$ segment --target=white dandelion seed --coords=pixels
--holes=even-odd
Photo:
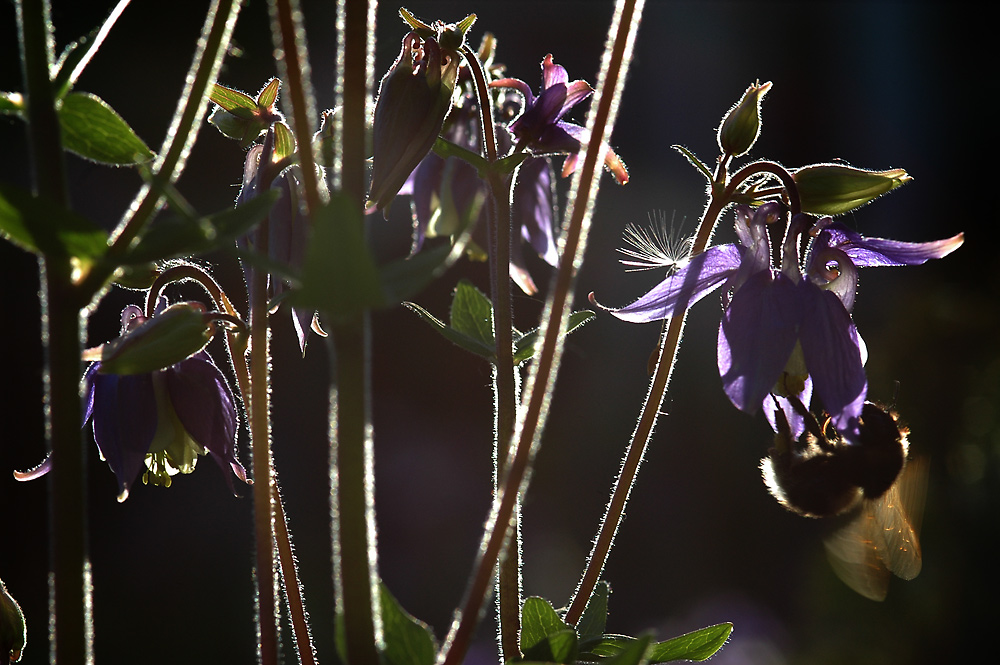
[[[617,250],[627,257],[619,260],[629,272],[657,269],[666,269],[669,275],[684,266],[689,259],[694,237],[682,235],[683,221],[675,227],[673,214],[668,225],[665,211],[649,212],[649,227],[629,223],[623,233],[623,241],[627,245]]]

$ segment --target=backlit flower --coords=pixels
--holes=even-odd
[[[736,208],[737,244],[717,245],[692,258],[653,289],[626,307],[607,310],[624,321],[649,322],[681,315],[688,307],[718,288],[723,287],[724,311],[718,335],[718,364],[724,390],[735,406],[752,414],[766,400],[777,399],[792,422],[796,413],[783,401],[790,395],[806,404],[813,393],[819,397],[837,429],[849,437],[855,430],[867,393],[864,346],[851,317],[859,267],[914,265],[949,254],[963,243],[963,235],[928,243],[910,243],[862,236],[828,217],[815,221],[808,215],[795,215],[788,226],[781,249],[780,266],[773,266],[767,226],[785,219],[778,204],[765,204],[753,212],[747,207]],[[811,240],[809,250],[800,266],[799,244]],[[802,432],[801,418],[791,424],[796,436]]]
[[[95,441],[103,458],[117,477],[119,488],[119,501],[124,501],[139,474],[144,468],[143,481],[169,487],[173,474],[193,472],[198,456],[210,454],[221,467],[231,492],[233,487],[230,471],[246,483],[246,472],[235,456],[237,417],[235,401],[224,376],[205,351],[199,351],[190,357],[160,370],[145,373],[121,375],[101,372],[101,361],[91,363],[84,376],[84,424],[91,421]],[[126,307],[122,314],[122,336],[135,331],[147,320],[138,306]],[[14,474],[20,480],[29,480],[45,474],[51,467],[51,456],[32,471]]]

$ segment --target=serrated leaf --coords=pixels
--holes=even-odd
[[[606,622],[608,610],[608,600],[610,589],[606,581],[600,581],[596,586],[576,627],[582,644],[601,637],[606,629]]]
[[[296,143],[291,130],[284,122],[279,122],[274,125],[275,134],[274,153],[275,160],[282,159],[291,155],[296,151]]]
[[[514,362],[517,364],[525,361],[533,357],[535,353],[535,347],[538,341],[539,335],[538,328],[524,334],[515,340],[514,349]],[[564,334],[569,334],[573,332],[583,325],[596,318],[596,314],[589,310],[581,310],[570,315],[567,324],[567,328]]]
[[[450,318],[450,324],[452,328],[473,338],[492,349],[495,345],[493,327],[493,315],[491,301],[468,280],[462,279],[456,288],[451,307]]]
[[[214,83],[209,96],[210,100],[227,112],[233,113],[240,109],[248,110],[255,113],[258,107],[257,101],[252,97],[240,91]]]
[[[19,115],[24,111],[24,99],[21,93],[15,92],[0,92],[0,114]]]
[[[523,603],[521,613],[521,621],[520,648],[523,653],[528,653],[530,649],[551,635],[572,628],[562,620],[547,600],[537,597],[529,597]]]
[[[435,317],[425,309],[412,302],[404,302],[403,306],[412,311],[448,340],[460,347],[475,354],[488,359],[492,358],[495,352],[495,348],[456,330]]]
[[[256,99],[256,105],[261,108],[270,108],[276,101],[279,92],[281,81],[277,78],[271,78],[261,90]]]
[[[280,195],[277,191],[269,190],[237,207],[227,209],[205,217],[190,218],[180,217],[158,219],[141,238],[137,245],[130,250],[122,260],[122,265],[137,265],[171,258],[193,256],[232,245],[236,239],[246,233],[265,218]]]
[[[576,656],[578,639],[576,631],[571,628],[567,628],[550,634],[523,652],[524,659],[552,663],[568,664],[573,662]]]
[[[8,184],[0,183],[0,234],[15,244],[28,251],[49,256],[62,256],[75,257],[85,263],[90,263],[104,255],[107,249],[107,233],[82,216],[46,200],[37,198],[25,191]]]
[[[734,626],[730,623],[723,623],[691,632],[666,641],[657,643],[650,648],[648,655],[650,665],[680,660],[703,661],[717,652],[727,641]]]
[[[385,585],[380,584],[380,600],[385,648],[383,655],[385,665],[434,665],[437,649],[433,635],[428,626],[405,611],[387,589]]]
[[[288,299],[293,306],[321,310],[325,321],[348,320],[360,315],[364,310],[382,306],[385,301],[381,288],[378,270],[362,231],[363,216],[360,206],[344,194],[337,193],[313,215],[313,221],[303,273],[303,288]]]
[[[154,155],[123,119],[100,98],[90,93],[70,93],[63,100],[58,110],[64,147],[84,158],[100,163],[119,166],[137,164],[151,160]]]

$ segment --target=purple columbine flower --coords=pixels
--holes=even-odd
[[[472,255],[482,256],[487,242],[486,223],[488,188],[473,166],[459,157],[442,158],[432,152],[425,156],[398,194],[412,196],[414,223],[414,252],[421,248],[426,237],[456,235],[470,224],[474,225]],[[548,158],[528,156],[521,164],[513,190],[511,235],[515,244],[511,253],[511,277],[521,290],[530,296],[538,290],[528,271],[525,253],[521,247],[529,246],[549,265],[558,266],[558,254],[553,233],[555,202],[551,162]],[[466,149],[477,151],[481,143],[480,116],[474,94],[464,94],[460,103],[449,115],[443,134],[444,138]],[[500,153],[508,152],[510,148],[509,137],[497,126]]]
[[[169,487],[173,474],[193,472],[198,456],[209,453],[222,469],[230,490],[234,491],[230,470],[242,481],[247,482],[245,470],[235,456],[237,417],[235,401],[224,376],[205,351],[201,351],[186,359],[162,370],[144,374],[122,375],[100,373],[101,362],[91,363],[84,376],[84,425],[91,420],[95,440],[102,458],[108,463],[118,480],[120,502],[127,499],[129,491],[140,471],[144,468],[143,481]],[[126,335],[147,320],[138,306],[130,305],[122,312],[122,334]],[[29,480],[42,476],[51,469],[50,456],[37,467],[28,472],[15,472],[18,480]]]
[[[508,129],[515,137],[517,150],[528,149],[535,155],[568,154],[562,173],[564,177],[574,172],[581,146],[587,143],[588,136],[585,128],[562,119],[577,104],[593,92],[591,86],[583,80],[570,81],[566,69],[553,62],[552,55],[548,53],[542,63],[542,90],[536,98],[527,83],[518,79],[506,78],[491,82],[490,87],[510,88],[518,91],[524,98],[524,109],[520,116],[510,123]],[[604,162],[606,167],[613,173],[619,184],[625,184],[629,177],[625,165],[613,150],[605,146]]]
[[[778,268],[773,265],[767,226],[785,218],[778,203],[768,203],[753,211],[743,205],[736,208],[736,231],[739,243],[714,246],[694,257],[634,303],[619,309],[605,308],[623,321],[651,322],[682,314],[688,307],[722,286],[725,307],[718,335],[718,365],[725,392],[735,406],[751,414],[767,400],[772,427],[774,406],[782,407],[797,438],[803,432],[803,419],[788,402],[789,397],[807,404],[814,393],[820,398],[834,425],[844,436],[855,436],[867,389],[864,346],[851,317],[859,267],[915,265],[948,255],[963,243],[963,234],[935,242],[911,243],[863,236],[826,216],[817,221],[805,214],[794,215],[786,230]],[[799,260],[800,242],[812,240],[801,266]]]

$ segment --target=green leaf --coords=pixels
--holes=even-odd
[[[521,612],[521,623],[520,646],[522,653],[527,654],[532,647],[541,642],[551,635],[572,628],[562,620],[547,600],[537,597],[529,597],[524,601]]]
[[[380,584],[380,600],[385,648],[383,655],[385,665],[434,665],[437,649],[433,635],[428,626],[405,611],[391,594],[385,585]]]
[[[157,219],[134,247],[121,260],[121,265],[138,265],[178,257],[189,257],[232,245],[236,239],[249,231],[266,216],[281,194],[277,191],[269,190],[235,208],[229,208],[206,217],[178,217]]]
[[[0,114],[15,115],[21,115],[25,109],[24,103],[24,99],[21,93],[15,92],[0,92]]]
[[[212,338],[215,329],[210,320],[206,318],[204,306],[199,303],[179,302],[167,308],[152,318],[148,319],[126,335],[99,347],[101,364],[99,372],[103,374],[133,375],[147,373],[168,367],[185,359],[202,350]]]
[[[492,359],[495,354],[495,346],[487,345],[476,339],[458,331],[439,320],[425,309],[411,302],[404,302],[403,306],[416,313],[423,320],[447,339],[463,349],[488,359]]]
[[[227,112],[237,114],[239,109],[250,111],[251,115],[257,111],[257,101],[252,97],[240,91],[214,83],[212,87],[209,97],[211,101]],[[248,114],[245,118],[250,117]]]
[[[694,153],[684,146],[680,145],[673,145],[672,148],[678,151],[687,159],[689,163],[702,173],[710,183],[714,178],[712,171],[700,160],[697,157]]]
[[[97,96],[87,93],[70,93],[64,99],[58,111],[63,137],[64,147],[82,157],[97,162],[112,165],[132,165],[150,160],[154,155],[146,145],[119,115]]]
[[[548,635],[528,649],[523,651],[523,655],[526,660],[543,662],[568,664],[573,662],[576,656],[578,639],[576,631],[571,628],[567,628]]]
[[[539,340],[539,330],[535,329],[524,334],[515,340],[514,349],[514,363],[520,363],[526,361],[534,356],[536,349],[536,345]],[[568,334],[573,332],[583,325],[596,318],[596,314],[589,310],[582,310],[571,314],[567,323],[567,328],[564,334]]]
[[[363,234],[363,214],[360,206],[346,195],[337,192],[328,203],[315,211],[303,274],[303,288],[289,298],[290,302],[296,306],[320,310],[328,322],[343,321],[355,318],[365,310],[382,306],[385,300],[380,284],[378,270]]]
[[[723,623],[691,632],[666,641],[660,642],[652,646],[648,653],[650,665],[660,663],[680,660],[703,661],[717,652],[727,641],[734,625],[730,623]]]
[[[491,301],[468,280],[462,279],[456,288],[451,307],[450,318],[450,324],[453,329],[470,337],[491,348],[495,346],[493,327],[493,315]]]
[[[595,588],[577,625],[577,629],[582,644],[593,640],[598,639],[604,634],[608,610],[608,599],[610,591],[609,585],[604,581],[600,581]]]
[[[37,198],[25,191],[8,184],[0,183],[0,234],[15,244],[28,251],[48,256],[63,256],[74,257],[85,263],[90,263],[104,255],[107,249],[107,233],[82,216],[46,200]]]
[[[638,638],[630,638],[631,641],[617,654],[603,661],[603,665],[640,665],[640,663],[647,663],[647,655],[652,638],[652,635],[645,635]]]

